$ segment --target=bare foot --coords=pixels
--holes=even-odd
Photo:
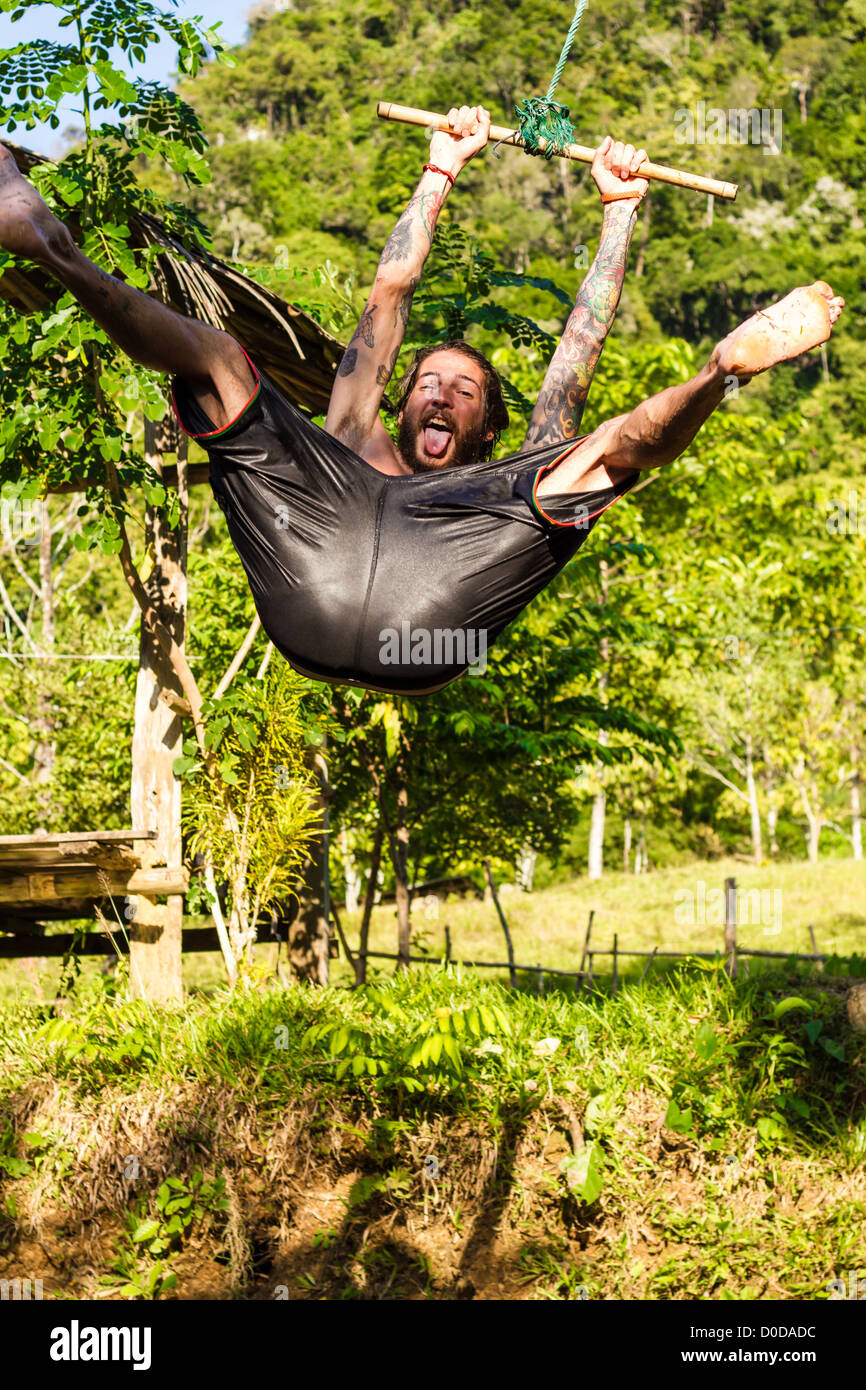
[[[817,281],[811,286],[798,288],[765,311],[759,311],[725,338],[716,351],[719,370],[727,375],[750,377],[766,370],[775,364],[795,358],[828,340],[833,325],[841,314],[845,300],[835,295],[827,282]]]
[[[73,243],[67,228],[55,217],[33,185],[19,173],[12,153],[0,143],[0,247],[17,256],[37,262],[50,262],[71,249]]]

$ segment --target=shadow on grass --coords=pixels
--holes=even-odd
[[[405,1299],[470,1300],[476,1297],[500,1297],[503,1281],[519,1275],[515,1257],[504,1261],[498,1246],[501,1225],[514,1189],[516,1163],[529,1116],[517,1108],[500,1113],[495,1150],[477,1194],[469,1203],[461,1203],[461,1223],[466,1231],[457,1248],[447,1206],[434,1206],[429,1225],[416,1206],[408,1213],[389,1203],[388,1194],[374,1189],[367,1196],[363,1183],[374,1184],[398,1160],[395,1151],[367,1150],[364,1157],[367,1170],[356,1182],[338,1221],[292,1242],[289,1250],[278,1248],[272,1239],[253,1236],[253,1280],[237,1296],[258,1299],[275,1298],[379,1301]],[[423,1238],[412,1240],[423,1220]],[[435,1256],[437,1275],[432,1272],[431,1255]]]

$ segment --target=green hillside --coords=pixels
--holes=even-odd
[[[739,183],[741,195],[733,206],[716,201],[710,218],[705,197],[655,185],[635,253],[619,333],[682,335],[695,342],[718,337],[753,306],[821,274],[848,298],[852,314],[828,353],[832,382],[849,397],[861,373],[864,325],[860,310],[864,237],[860,158],[866,124],[862,96],[866,79],[866,9],[860,0],[844,4],[771,4],[757,15],[749,5],[619,4],[588,8],[558,92],[585,144],[595,144],[608,132],[646,146],[652,158]],[[546,90],[571,14],[565,3],[367,3],[360,7],[341,0],[300,0],[290,6],[262,7],[233,69],[217,67],[185,88],[211,138],[214,187],[200,194],[200,210],[216,227],[217,247],[255,259],[275,256],[281,244],[305,260],[318,251],[368,280],[393,219],[414,186],[425,151],[424,132],[377,121],[374,104],[381,97],[435,111],[481,99],[499,122],[511,123],[515,101]],[[586,165],[547,163],[504,150],[469,167],[449,212],[507,267],[559,273],[572,283],[573,246],[595,241],[599,222],[597,197]],[[684,111],[696,114],[760,107],[773,115],[764,125],[781,149],[743,143],[686,143]],[[798,389],[818,385],[822,365],[817,358],[797,374]],[[719,133],[706,118],[708,141]]]

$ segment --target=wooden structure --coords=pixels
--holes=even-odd
[[[0,956],[58,954],[71,938],[41,938],[39,923],[90,916],[107,894],[132,898],[130,922],[131,985],[134,994],[164,1003],[181,999],[181,950],[215,948],[215,931],[182,932],[182,914],[187,875],[182,864],[179,784],[172,767],[182,748],[182,705],[179,683],[165,654],[142,622],[135,706],[131,810],[135,831],[0,838],[0,931],[27,932],[32,951],[0,937]],[[295,405],[311,414],[325,412],[343,345],[308,316],[231,264],[187,248],[155,218],[142,212],[129,218],[133,247],[162,247],[152,267],[151,293],[179,312],[230,332]],[[162,461],[166,453],[185,461],[185,439],[171,420],[158,427],[146,422],[145,453],[166,484],[181,491],[181,525],[174,532],[166,527],[157,508],[145,509],[145,544],[155,560],[145,584],[149,602],[182,651],[186,625],[186,485],[208,482],[208,463],[186,465],[182,487],[177,463]],[[23,312],[31,312],[61,297],[61,286],[35,266],[10,269],[0,276],[0,296]],[[25,176],[46,159],[4,140]],[[97,934],[86,952],[112,950],[112,938]],[[79,478],[57,491],[79,491],[104,479]],[[314,932],[327,938],[327,914],[313,912]],[[74,238],[80,233],[73,212],[66,221]]]
[[[0,930],[19,931],[34,923],[89,915],[93,900],[142,893],[157,895],[185,893],[189,882],[186,870],[148,866],[141,848],[157,838],[153,830],[129,830],[0,836]]]

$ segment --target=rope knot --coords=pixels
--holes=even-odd
[[[588,0],[576,0],[575,11],[545,98],[530,98],[516,108],[520,132],[526,152],[535,155],[541,154],[548,160],[563,154],[565,147],[574,140],[574,130],[570,121],[568,108],[556,103],[553,98],[579,27]]]
[[[525,152],[532,155],[541,155],[547,160],[563,156],[564,148],[574,140],[574,130],[570,120],[569,108],[544,98],[532,97],[516,107],[519,129]]]

